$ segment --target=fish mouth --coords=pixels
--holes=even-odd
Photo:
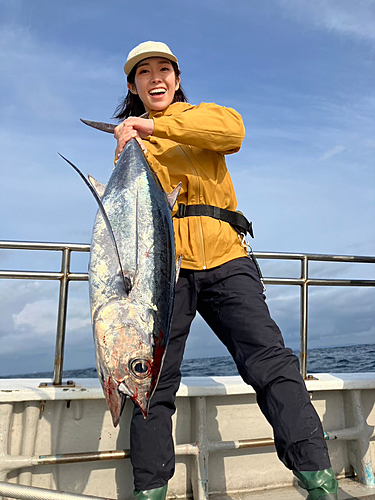
[[[123,411],[126,400],[126,394],[121,392],[117,390],[117,385],[114,380],[110,376],[103,384],[103,388],[106,401],[111,414],[114,427],[118,425],[121,415]]]
[[[138,406],[146,420],[148,413],[149,409],[150,401],[149,393],[147,392],[143,394],[139,392],[140,393],[135,393],[127,387],[126,383],[121,382],[118,387],[118,392],[120,396],[124,398],[128,395],[132,401]]]

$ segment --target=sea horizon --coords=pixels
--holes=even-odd
[[[324,347],[320,347],[308,349],[307,366],[309,373],[320,373],[324,372],[333,373],[358,373],[375,371],[375,343],[371,344],[353,344],[344,346]],[[181,367],[181,373],[183,377],[199,376],[232,376],[239,375],[236,366],[230,355],[224,356],[193,358],[188,358],[184,359]],[[76,378],[97,378],[96,367],[87,367],[85,368],[67,369],[63,371],[63,379]],[[53,371],[42,371],[37,372],[7,375],[0,375],[0,379],[35,378],[53,378]],[[294,354],[299,358],[299,350],[293,350]]]

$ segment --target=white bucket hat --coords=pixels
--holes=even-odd
[[[174,62],[178,64],[177,57],[174,55],[166,44],[162,42],[147,41],[140,44],[130,51],[128,55],[127,60],[124,67],[125,74],[128,76],[136,64],[142,60],[151,57],[163,57]]]

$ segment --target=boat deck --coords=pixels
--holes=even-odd
[[[0,379],[0,482],[5,484],[64,491],[73,494],[115,499],[128,499],[132,497],[133,479],[128,449],[132,405],[126,405],[120,425],[114,429],[98,379],[81,379],[61,387],[50,386],[50,380],[28,379]],[[237,377],[190,377],[183,380],[177,396],[177,410],[173,418],[176,449],[176,472],[169,485],[169,499],[223,500],[303,500],[308,494],[297,487],[292,473],[278,460],[272,438],[272,429],[259,410],[253,389]],[[355,499],[375,500],[375,485],[372,465],[375,461],[375,382],[374,373],[318,374],[305,382],[313,403],[323,423],[334,471],[340,479],[339,500]],[[365,486],[350,478],[355,470]]]
[[[281,488],[264,490],[241,495],[235,497],[210,495],[210,500],[301,500],[306,498],[306,491],[303,490],[296,486],[297,487],[285,487]],[[368,488],[351,479],[341,479],[339,482],[339,489],[338,494],[339,500],[375,500],[375,491]]]

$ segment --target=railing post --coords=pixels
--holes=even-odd
[[[360,430],[360,437],[349,442],[349,459],[354,469],[360,483],[370,488],[374,488],[375,484],[370,445],[370,440],[372,433],[372,428],[367,423],[364,415],[360,390],[352,390],[350,393],[351,400],[350,405],[352,409],[355,427]]]
[[[307,343],[308,321],[308,257],[305,255],[301,261],[301,278],[303,279],[303,283],[301,286],[301,297],[300,314],[301,312],[300,321],[300,365],[301,373],[303,378],[306,379],[307,375]]]
[[[0,406],[0,481],[6,481],[9,470],[3,464],[4,459],[8,456],[9,450],[9,439],[11,431],[11,423],[13,411],[13,403],[1,403]],[[0,493],[0,497],[2,500],[2,497]]]
[[[64,350],[66,325],[67,313],[68,291],[69,280],[70,262],[71,251],[70,248],[64,248],[62,255],[62,266],[61,271],[63,275],[60,282],[60,290],[58,312],[57,331],[55,353],[54,372],[53,385],[61,385],[62,381]]]
[[[206,397],[197,397],[195,400],[195,407],[196,437],[198,449],[198,454],[195,458],[192,476],[192,487],[194,500],[208,500],[208,464],[209,454],[206,421],[207,417],[206,412]]]

